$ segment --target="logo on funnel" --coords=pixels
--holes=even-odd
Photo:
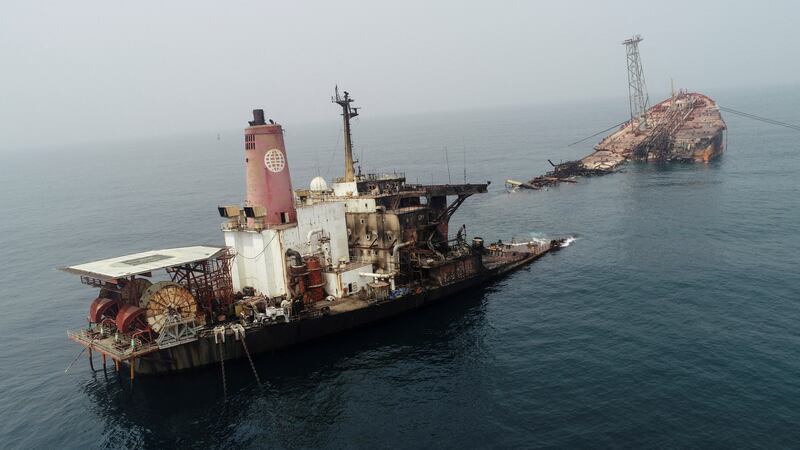
[[[274,148],[267,151],[264,156],[264,163],[268,170],[275,173],[281,172],[285,167],[285,158],[282,152],[278,148]]]

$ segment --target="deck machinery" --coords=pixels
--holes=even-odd
[[[563,244],[563,239],[485,245],[482,238],[467,239],[464,226],[451,236],[448,222],[460,205],[471,195],[487,192],[487,184],[427,185],[406,183],[405,174],[360,174],[353,159],[350,119],[358,114],[349,93],[337,91],[331,101],[341,106],[345,133],[345,175],[329,185],[317,176],[307,189],[293,190],[281,125],[265,119],[263,111],[257,109],[244,134],[244,156],[247,196],[243,205],[218,206],[225,246],[200,246],[157,250],[67,267],[63,270],[80,275],[82,282],[99,289],[84,327],[67,332],[70,338],[94,352],[128,367],[132,376],[186,370],[280,348],[350,329],[407,311],[471,287],[477,286],[530,262]]]

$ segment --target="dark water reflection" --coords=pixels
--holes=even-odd
[[[105,420],[103,446],[190,447],[245,446],[312,447],[323,441],[335,441],[338,420],[344,415],[353,413],[351,402],[361,396],[353,391],[353,384],[365,383],[374,391],[370,395],[375,402],[385,401],[398,383],[433,383],[479,356],[486,298],[493,288],[489,287],[469,292],[446,304],[432,305],[419,312],[386,321],[364,329],[256,358],[255,363],[264,387],[259,390],[249,365],[244,361],[226,363],[227,399],[223,394],[220,366],[176,376],[140,378],[131,385],[125,374],[118,376],[112,367],[98,372],[82,387],[85,394],[92,399],[92,413]],[[365,436],[365,444],[377,438]]]

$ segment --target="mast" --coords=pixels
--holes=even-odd
[[[629,104],[630,108],[631,122],[638,121],[638,128],[642,130],[648,127],[647,109],[649,105],[649,100],[638,45],[643,40],[640,35],[636,35],[622,42],[626,49],[627,64],[628,70]]]
[[[340,96],[337,85],[335,88],[335,97],[332,97],[332,102],[342,106],[342,111],[344,134],[345,168],[344,182],[354,182],[356,178],[354,164],[352,149],[352,141],[350,123],[350,118],[358,116],[358,108],[350,106],[354,100],[350,98],[349,93],[344,90],[344,97]]]

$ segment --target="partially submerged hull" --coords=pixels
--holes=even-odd
[[[609,170],[628,160],[707,162],[724,152],[724,135],[726,125],[715,102],[711,98],[699,93],[681,93],[657,104],[647,110],[646,121],[644,125],[637,121],[627,122],[595,146],[595,152],[581,159],[582,166],[591,169],[604,169]]]
[[[553,170],[526,182],[507,180],[506,184],[510,188],[540,189],[564,182],[575,182],[577,177],[602,175],[611,173],[628,160],[663,162],[673,161],[706,163],[724,153],[726,125],[715,102],[704,94],[682,92],[663,101],[647,110],[645,117],[625,122],[614,132],[607,136],[594,147],[594,152],[578,160],[553,164]]]

